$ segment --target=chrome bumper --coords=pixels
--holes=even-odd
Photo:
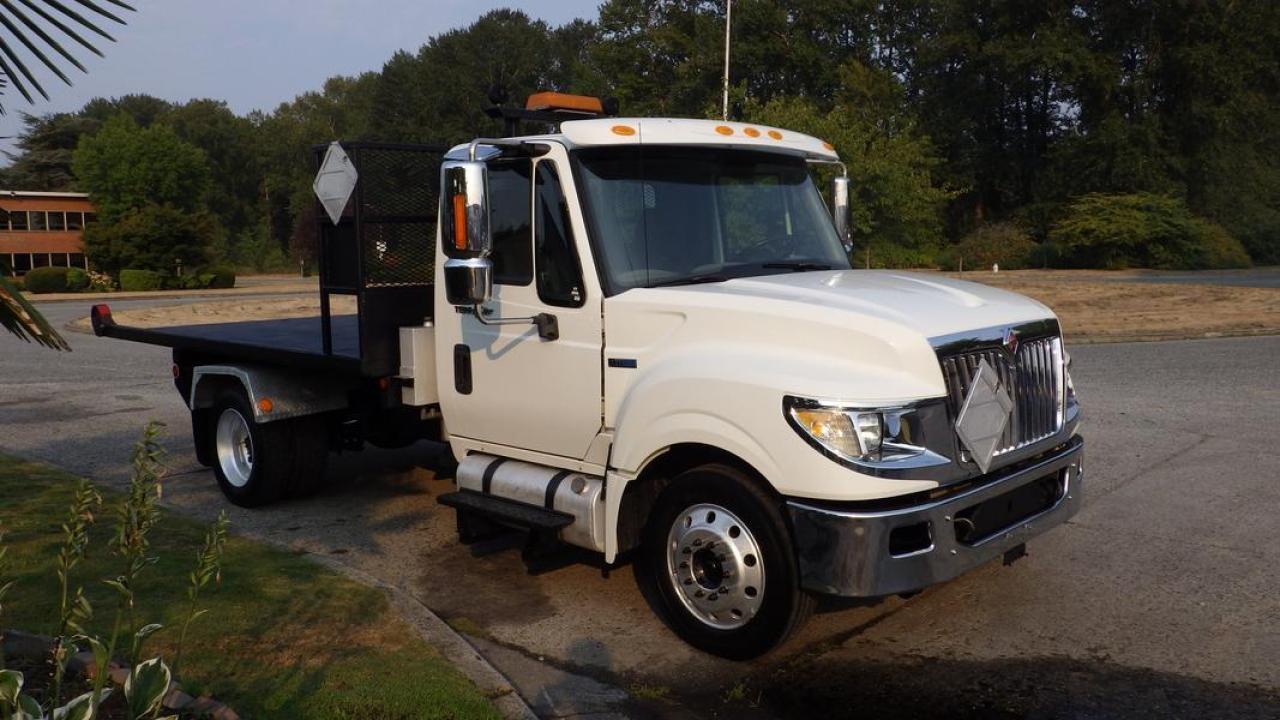
[[[798,499],[788,501],[803,586],[812,591],[843,596],[872,597],[913,591],[950,579],[999,556],[1075,515],[1081,505],[1083,484],[1083,440],[1077,435],[1062,449],[1002,476],[977,488],[936,501],[898,509],[878,511],[842,510]],[[1061,483],[1060,495],[1047,507],[973,542],[963,542],[957,537],[956,523],[967,509],[1056,474]],[[889,542],[894,529],[908,528],[924,539],[920,547],[895,554]]]

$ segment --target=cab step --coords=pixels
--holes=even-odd
[[[572,514],[544,508],[504,498],[464,489],[442,495],[437,498],[438,503],[458,510],[481,515],[489,519],[505,524],[536,531],[556,532],[572,524],[575,519]]]

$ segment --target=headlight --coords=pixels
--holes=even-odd
[[[824,404],[814,400],[787,396],[784,400],[784,408],[790,425],[809,443],[841,460],[857,463],[893,462],[924,453],[923,438],[915,437],[919,432],[917,423],[912,422],[913,408],[883,408],[863,409]]]
[[[868,458],[879,452],[882,442],[882,417],[876,412],[863,413],[846,411],[833,408],[811,408],[791,407],[790,414],[795,424],[821,446],[848,459]]]

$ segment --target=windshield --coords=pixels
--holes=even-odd
[[[700,147],[644,146],[585,150],[575,153],[606,286],[611,294],[638,287],[719,281],[735,277],[851,267],[803,159],[775,153]]]

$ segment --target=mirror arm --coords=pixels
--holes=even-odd
[[[548,313],[540,313],[536,315],[525,317],[487,318],[486,315],[492,312],[479,305],[458,308],[459,312],[466,312],[474,315],[481,324],[490,326],[528,324],[536,325],[541,339],[552,341],[559,339],[558,322],[556,316]]]

